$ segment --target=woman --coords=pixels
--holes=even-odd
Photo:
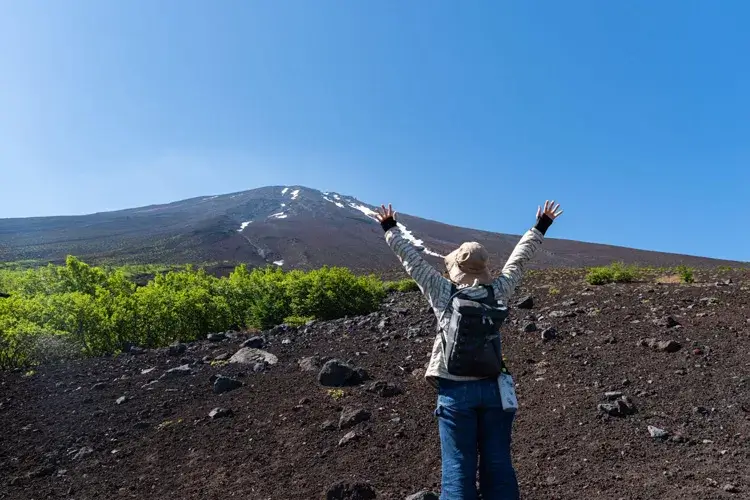
[[[514,412],[503,409],[497,377],[485,378],[458,376],[448,372],[442,346],[441,335],[437,334],[425,378],[439,390],[435,414],[438,418],[442,460],[442,500],[473,500],[477,499],[476,478],[478,468],[480,488],[483,500],[519,499],[519,489],[511,458],[511,437]],[[542,243],[547,230],[554,220],[563,213],[558,203],[546,201],[543,209],[538,207],[536,224],[520,240],[497,278],[493,280],[488,267],[489,255],[481,243],[467,242],[444,258],[448,279],[432,267],[397,229],[396,215],[391,206],[381,206],[378,215],[387,242],[409,274],[416,282],[438,318],[442,332],[450,324],[451,314],[448,307],[454,286],[459,289],[475,285],[491,285],[495,297],[501,304],[507,304],[522,276],[525,264],[531,259]],[[480,299],[487,296],[488,288],[474,287],[465,291],[471,299]]]

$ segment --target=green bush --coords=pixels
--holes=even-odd
[[[402,293],[409,292],[418,291],[419,289],[417,282],[412,279],[408,278],[397,281],[390,281],[385,283],[385,288],[388,292],[393,291],[404,292]]]
[[[369,313],[378,309],[385,294],[385,285],[373,276],[357,276],[344,268],[324,268],[309,272],[294,271],[286,272],[275,266],[251,270],[239,265],[227,278],[217,278],[189,266],[157,274],[146,286],[136,287],[122,269],[108,269],[90,266],[70,256],[63,267],[51,265],[33,270],[0,270],[0,290],[12,293],[10,298],[0,299],[0,368],[26,366],[52,359],[56,356],[99,355],[119,352],[128,345],[151,347],[165,346],[175,341],[189,341],[201,338],[207,333],[237,328],[266,329],[281,323],[301,325],[313,319],[324,320]]]
[[[627,283],[632,282],[638,277],[638,272],[636,266],[627,266],[623,263],[617,262],[607,266],[590,268],[586,276],[586,280],[589,284],[596,285],[602,285],[610,283]]]
[[[675,270],[676,273],[684,283],[694,283],[694,270],[688,266],[682,265],[678,265]]]

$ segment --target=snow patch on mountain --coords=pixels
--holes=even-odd
[[[278,266],[283,266],[284,262],[284,260],[277,260],[279,261],[275,261],[272,263]]]
[[[377,220],[376,216],[378,214],[366,206],[353,203],[349,202],[349,206],[361,212],[374,220]]]
[[[342,203],[333,200],[327,196],[323,196],[324,199],[329,202],[334,204],[340,208],[345,208],[345,207]]]
[[[292,190],[291,196],[292,194],[292,200],[296,200],[301,190],[297,189],[293,191]]]
[[[244,222],[243,222],[240,227],[241,228],[236,231],[240,232],[243,231],[247,226],[253,222],[252,220]]]
[[[285,219],[288,216],[283,212],[278,212],[280,213],[276,213],[269,216],[269,218]]]
[[[288,192],[289,188],[287,187],[285,187],[282,191],[282,195],[284,195]]]

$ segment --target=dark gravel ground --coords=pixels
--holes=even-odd
[[[433,415],[436,393],[422,378],[434,336],[434,321],[419,293],[391,295],[380,312],[366,317],[320,323],[299,329],[264,332],[264,349],[278,357],[276,365],[208,363],[234,354],[249,334],[236,334],[223,341],[190,343],[183,354],[170,355],[167,349],[39,367],[33,374],[0,372],[0,499],[77,499],[148,498],[173,499],[322,499],[331,485],[339,481],[369,483],[381,499],[402,499],[421,490],[440,490],[439,440]],[[531,275],[517,295],[533,294],[535,307],[530,310],[515,309],[505,331],[505,346],[518,386],[520,406],[514,433],[514,456],[524,499],[697,499],[750,498],[750,275],[743,271],[699,276],[702,282],[690,285],[643,283],[590,287],[579,273],[550,271]],[[369,382],[335,391],[318,383],[318,368],[329,358],[345,359],[367,371],[371,380],[394,383],[402,394],[368,392]],[[617,417],[599,409],[609,391],[621,392],[635,407],[633,414]],[[212,377],[220,374],[242,382],[242,387],[220,394],[214,393]],[[363,410],[340,430],[339,421],[343,410]],[[158,380],[167,370],[186,364],[189,372]],[[639,345],[642,339],[679,342],[679,351],[663,344]],[[540,331],[551,326],[558,331],[554,339],[544,342]],[[649,425],[667,431],[667,438],[651,438]],[[215,407],[231,410],[228,416],[210,418]],[[298,361],[317,355],[306,363],[316,369],[304,372]],[[531,321],[537,324],[536,332],[522,331]],[[731,285],[715,284],[731,277]]]

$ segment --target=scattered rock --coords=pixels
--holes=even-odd
[[[168,354],[171,356],[179,356],[185,353],[188,347],[184,344],[178,342],[173,344],[168,347]]]
[[[320,370],[323,365],[323,360],[316,356],[309,357],[303,358],[298,361],[299,368],[303,371],[316,371]]]
[[[368,392],[377,394],[382,397],[394,397],[403,394],[403,389],[399,386],[395,384],[382,381],[377,381],[368,385],[365,390]]]
[[[371,485],[364,483],[359,483],[339,482],[329,487],[326,493],[326,500],[372,500],[376,499],[376,493],[374,489]]]
[[[647,339],[641,339],[638,344],[641,346],[650,348],[654,350],[670,353],[678,352],[683,346],[678,342],[673,340],[659,341],[653,338]]]
[[[739,493],[739,490],[735,485],[731,484],[726,484],[723,488],[722,487],[723,491],[730,493]]]
[[[630,399],[624,396],[613,403],[607,403],[599,404],[597,408],[601,413],[604,413],[613,417],[625,417],[636,413],[636,407]]]
[[[406,498],[406,500],[439,500],[439,496],[435,493],[430,491],[422,491]]]
[[[320,429],[324,431],[332,431],[337,429],[335,422],[328,420],[321,424]]]
[[[338,446],[342,447],[350,443],[351,442],[358,440],[362,437],[361,434],[360,434],[355,431],[351,431],[348,433],[339,441]]]
[[[234,363],[254,365],[257,363],[266,363],[270,365],[274,365],[278,362],[278,358],[274,355],[266,351],[254,348],[244,347],[239,350],[230,358],[229,362]]]
[[[360,408],[349,408],[342,411],[339,422],[339,429],[344,430],[353,427],[362,422],[370,420],[372,414],[368,411]]]
[[[213,358],[213,361],[228,361],[228,360],[230,357],[231,356],[227,353],[221,353]]]
[[[674,317],[670,316],[664,316],[666,317],[658,318],[652,322],[657,326],[671,328],[678,326],[680,323],[676,321]]]
[[[129,399],[125,396],[121,396],[116,400],[116,404],[119,405],[123,404]]]
[[[556,329],[553,326],[542,331],[541,336],[542,340],[545,342],[553,340],[556,338],[558,334]]]
[[[532,333],[538,331],[538,328],[536,324],[532,322],[529,323],[528,323],[523,327],[522,331],[526,333]]]
[[[665,439],[669,437],[669,432],[663,429],[658,428],[654,426],[649,425],[648,428],[649,433],[652,438],[657,439]]]
[[[222,394],[239,388],[243,386],[243,383],[237,380],[227,377],[219,375],[216,378],[213,383],[213,392],[216,394]]]
[[[102,390],[108,387],[108,384],[104,382],[101,382],[94,384],[91,389],[94,390]]]
[[[562,306],[565,307],[573,307],[577,305],[578,304],[576,300],[574,299],[570,299],[561,303]]]
[[[516,302],[515,307],[519,309],[533,309],[534,305],[534,301],[532,296],[527,296],[523,298]]]
[[[231,409],[221,408],[215,408],[209,413],[209,417],[212,419],[227,418],[233,416],[233,413]]]
[[[255,336],[248,339],[241,344],[240,348],[246,348],[261,349],[264,347],[265,343],[264,339],[259,336]]]
[[[226,334],[222,333],[211,333],[207,335],[207,340],[211,342],[220,342],[226,340]]]
[[[128,352],[132,355],[136,356],[145,354],[147,352],[146,349],[141,348],[136,346],[131,346]]]
[[[612,401],[622,397],[623,393],[619,391],[611,391],[605,393],[605,397],[609,400]]]
[[[86,456],[90,455],[95,451],[90,447],[82,447],[84,448],[80,448],[73,456],[72,459],[75,460],[79,460],[86,457]]]
[[[360,368],[356,368],[349,364],[337,359],[332,359],[325,363],[319,372],[318,379],[321,385],[329,387],[338,387],[358,385],[370,379],[367,372]]]
[[[168,370],[159,378],[164,379],[172,379],[190,375],[192,374],[192,370],[190,369],[189,365],[185,364]]]
[[[574,317],[577,315],[573,312],[568,312],[560,310],[555,310],[557,311],[552,311],[546,315],[550,318],[567,318]]]

